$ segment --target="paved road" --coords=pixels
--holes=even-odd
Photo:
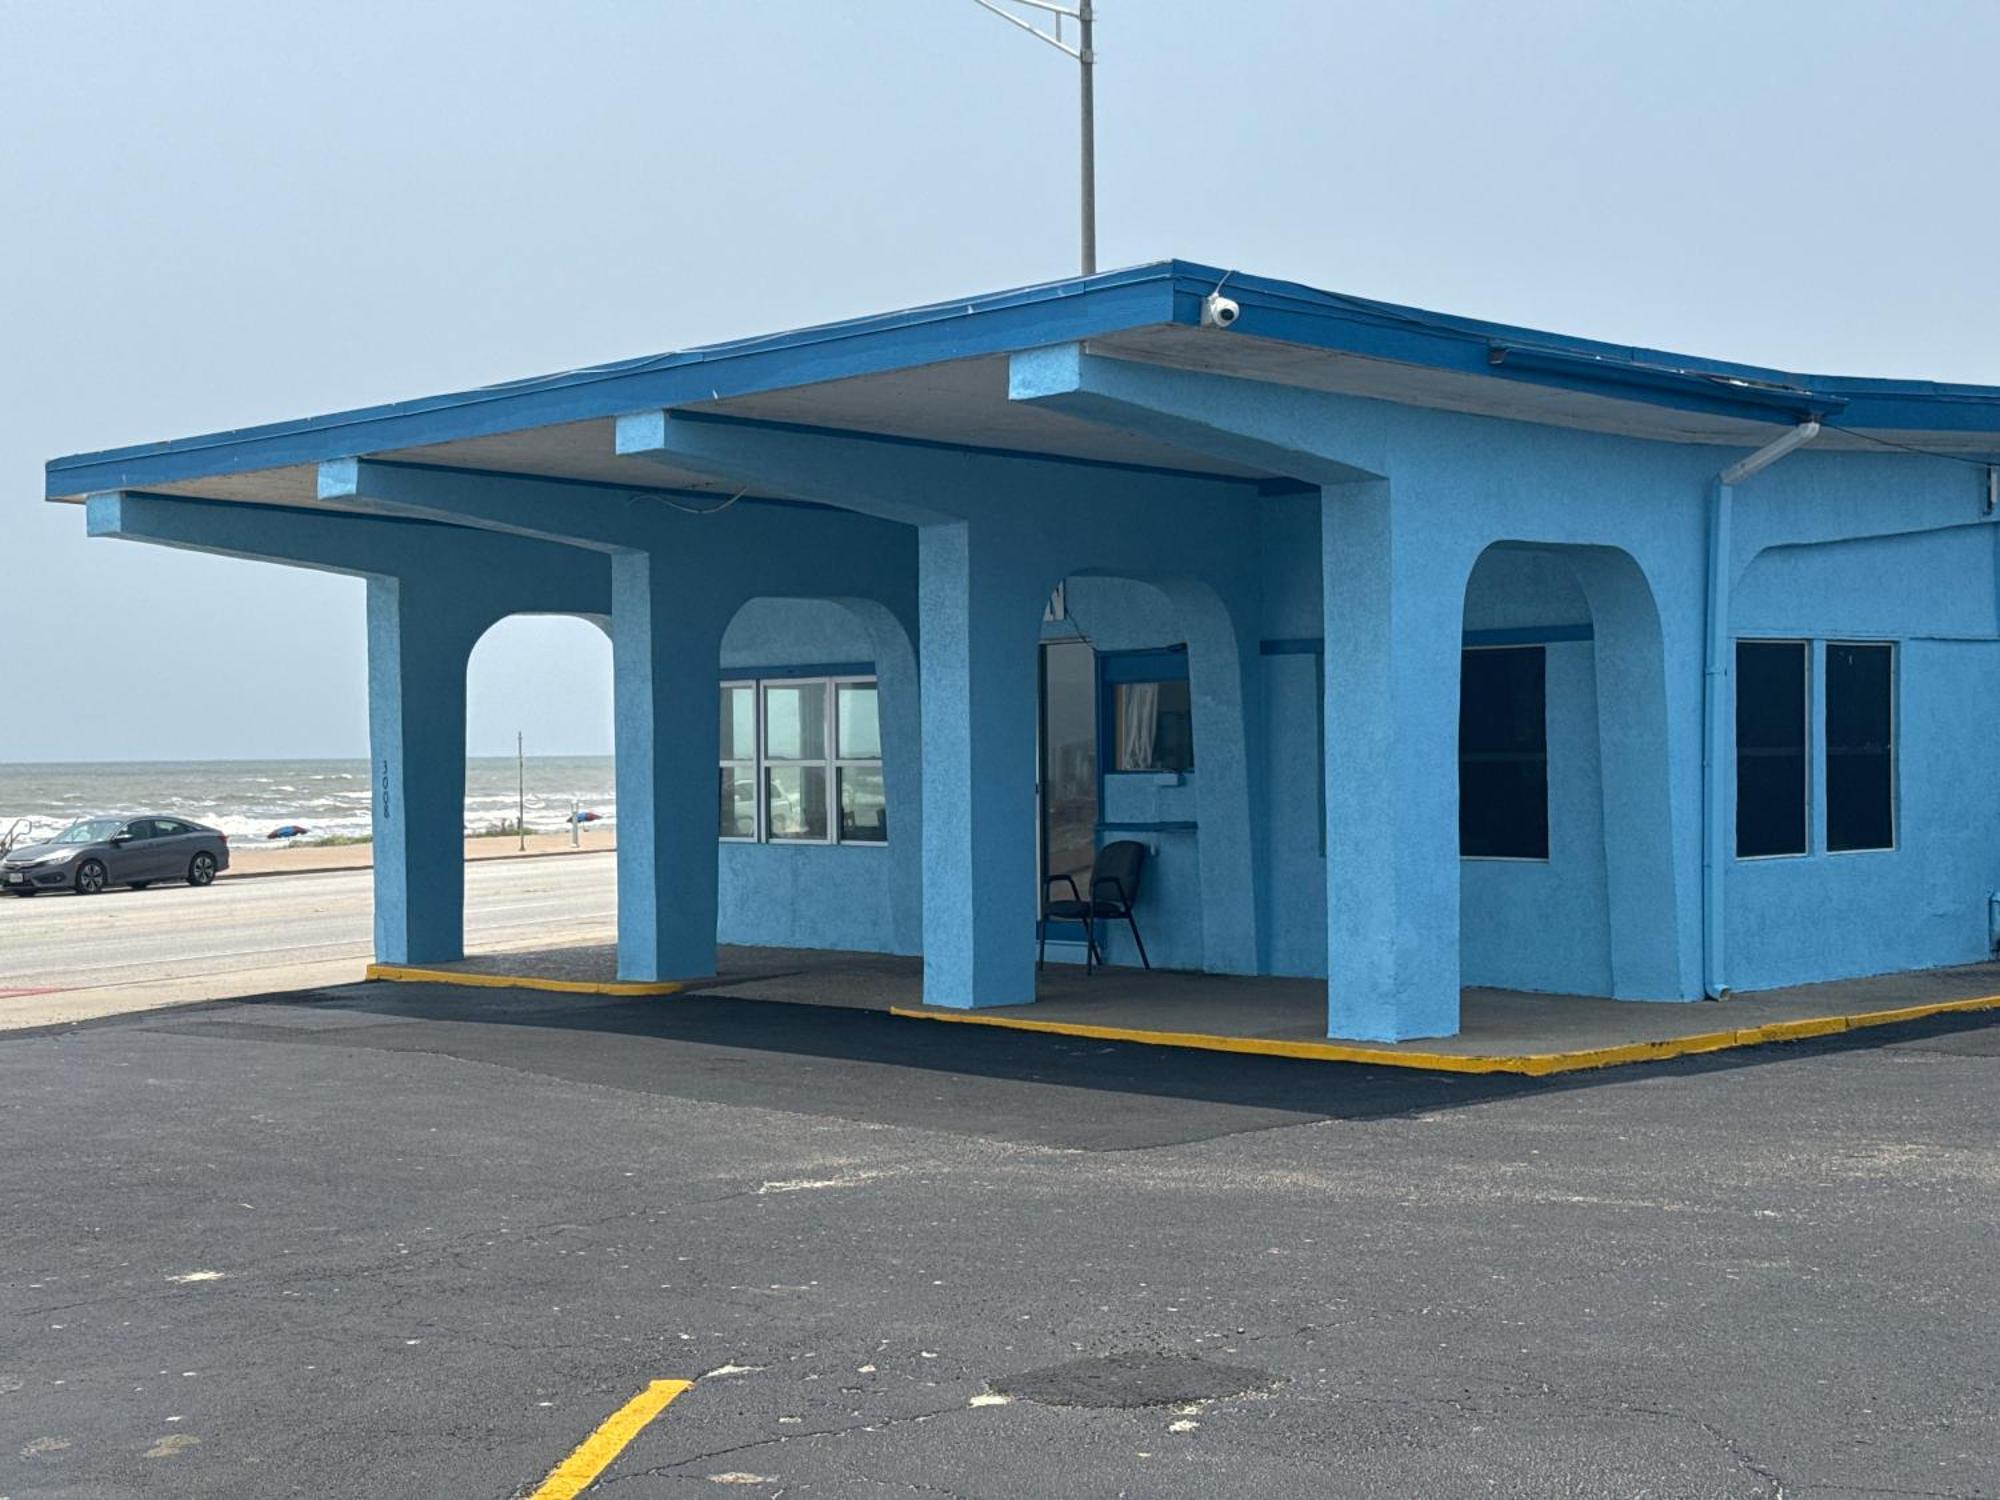
[[[1990,1496],[2000,1493],[2000,1025],[1919,1023],[1860,1048],[1838,1040],[1560,1080],[1474,1080],[1149,1049],[904,1022],[874,1013],[702,997],[640,1002],[367,985],[0,1038],[0,1495],[15,1500],[386,1495],[515,1498],[651,1379],[696,1379],[615,1461],[591,1494],[1036,1497],[1549,1496]],[[1128,1362],[1036,1377],[1069,1361],[1165,1355],[1167,1386],[1135,1382]]]
[[[355,979],[372,956],[371,871],[361,870],[224,880],[204,890],[168,885],[85,898],[65,895],[0,900],[0,1026],[78,1018],[103,1012]],[[610,852],[467,864],[467,941],[476,950],[602,940],[614,930],[615,856]],[[54,990],[60,993],[7,996],[8,990]]]

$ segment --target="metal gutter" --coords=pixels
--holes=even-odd
[[[1704,995],[1717,1001],[1726,997],[1727,875],[1733,851],[1723,792],[1733,666],[1730,627],[1734,574],[1732,540],[1734,488],[1820,434],[1821,422],[1808,419],[1722,471],[1712,485],[1709,504],[1704,626],[1702,935]]]

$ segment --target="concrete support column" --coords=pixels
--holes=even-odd
[[[618,972],[621,979],[647,981],[711,977],[716,971],[718,848],[718,666],[723,621],[705,589],[662,553],[624,552],[612,558],[612,621],[618,842],[617,846]]]
[[[1453,561],[1443,535],[1420,526],[1383,480],[1323,487],[1322,558],[1325,673],[1329,1035],[1377,1040],[1449,1035],[1459,1030],[1460,872],[1457,825],[1459,673],[1466,566]]]
[[[381,963],[418,965],[463,958],[466,661],[483,623],[466,619],[444,589],[426,589],[399,578],[376,576],[367,583],[375,953]]]
[[[1036,917],[1035,740],[1038,707],[1036,646],[1041,612],[1049,584],[1004,536],[968,522],[923,525],[919,533],[920,691],[922,728],[924,998],[926,1003],[966,1008],[1033,1001]]]

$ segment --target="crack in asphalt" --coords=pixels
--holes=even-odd
[[[753,1441],[699,1453],[682,1460],[601,1480],[598,1487],[605,1488],[637,1478],[693,1478],[680,1472],[692,1466],[743,1453],[804,1441],[844,1437],[863,1432],[881,1432],[897,1427],[918,1424],[973,1409],[961,1403],[932,1410],[868,1422],[858,1421],[836,1427],[777,1434]],[[914,1490],[948,1495],[952,1492],[911,1485]]]

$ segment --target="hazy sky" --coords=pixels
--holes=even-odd
[[[365,755],[362,584],[294,570],[83,538],[81,512],[39,501],[49,456],[335,410],[1046,279],[1074,270],[1074,73],[1064,60],[963,0],[631,0],[627,3],[94,4],[0,0],[0,555],[8,629],[0,637],[0,759]],[[1537,0],[1103,0],[1099,97],[1101,262],[1110,267],[1175,255],[1453,312],[1792,368],[2000,383],[2000,135],[1993,124],[2000,0],[1541,2]],[[471,749],[588,752],[610,749],[609,646],[585,624],[513,621],[486,639],[472,665]]]

